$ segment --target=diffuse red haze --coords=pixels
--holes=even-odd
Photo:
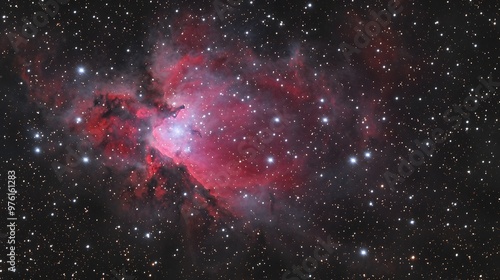
[[[48,77],[37,67],[43,84],[52,85],[48,94],[45,87],[31,92],[34,100],[48,107],[62,105],[57,109],[72,134],[79,134],[87,138],[102,155],[98,160],[112,169],[129,174],[122,188],[127,191],[126,199],[152,199],[161,200],[169,196],[182,196],[187,189],[188,198],[192,198],[192,186],[206,190],[205,200],[217,200],[229,207],[240,204],[238,198],[244,193],[259,193],[263,190],[278,189],[283,193],[294,190],[307,179],[305,167],[313,154],[320,152],[312,150],[312,143],[320,142],[326,147],[331,139],[328,132],[321,135],[314,130],[332,110],[339,108],[335,92],[324,73],[313,71],[305,62],[300,48],[294,49],[288,57],[272,61],[263,59],[251,51],[236,44],[229,44],[222,49],[211,45],[213,40],[188,40],[188,38],[204,38],[209,33],[223,40],[222,35],[200,22],[193,23],[188,20],[180,32],[174,32],[171,39],[158,42],[144,72],[130,78],[118,85],[111,81],[91,80],[93,87],[73,87],[60,82],[55,76]],[[177,184],[193,185],[173,192],[169,179],[162,170],[166,168],[173,170],[179,167],[185,168],[186,177]],[[47,98],[52,95],[57,95],[56,101],[48,103]],[[335,117],[328,117],[328,124],[335,124]],[[180,197],[179,203],[194,203]]]

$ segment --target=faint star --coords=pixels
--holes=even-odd
[[[118,272],[114,270],[111,271],[115,279],[124,280],[132,280],[136,278],[134,277],[126,274],[125,268],[122,268],[120,272]]]

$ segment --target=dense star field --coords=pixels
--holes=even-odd
[[[500,208],[499,143],[500,135],[499,2],[493,0],[421,1],[396,0],[370,1],[259,1],[237,0],[194,1],[71,1],[67,0],[9,1],[1,3],[2,34],[0,38],[1,174],[2,185],[1,279],[400,279],[500,279]]]

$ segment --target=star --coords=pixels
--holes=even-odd
[[[133,280],[136,278],[133,276],[127,275],[126,272],[125,268],[122,268],[120,272],[113,270],[111,272],[116,280]]]

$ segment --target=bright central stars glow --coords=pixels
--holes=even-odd
[[[179,127],[177,126],[173,128],[173,132],[174,136],[181,136],[183,134],[183,130]]]

